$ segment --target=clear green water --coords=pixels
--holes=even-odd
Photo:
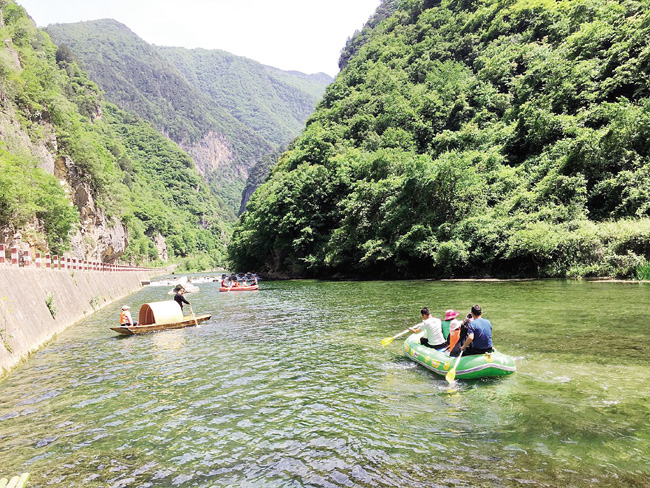
[[[109,328],[119,316],[119,302],[72,327],[0,383],[0,474],[33,473],[30,486],[191,487],[226,486],[409,486],[650,486],[649,386],[650,328],[644,314],[650,293],[648,284],[568,282],[558,281],[490,283],[412,281],[347,283],[295,281],[263,283],[260,293],[218,294],[216,284],[200,284],[201,292],[190,296],[195,312],[211,312],[214,318],[200,327],[120,339]],[[478,301],[493,324],[496,347],[517,358],[518,373],[502,379],[459,383],[453,387],[403,356],[400,339],[383,349],[379,341],[417,322],[423,304],[440,314],[449,306],[464,311]],[[147,288],[127,300],[136,311],[142,303],[168,298],[165,288]]]

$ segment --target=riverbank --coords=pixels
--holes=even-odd
[[[22,361],[49,341],[58,333],[103,307],[140,289],[143,281],[147,281],[153,276],[164,274],[166,269],[117,272],[59,270],[48,270],[33,268],[15,268],[7,266],[0,268],[0,378],[5,376]]]

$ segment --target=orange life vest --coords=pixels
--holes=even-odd
[[[450,342],[449,349],[451,352],[458,341],[459,341],[460,337],[460,328],[459,328],[450,332],[449,342]]]
[[[128,312],[125,310],[123,310],[120,315],[120,324],[130,324],[131,322]]]

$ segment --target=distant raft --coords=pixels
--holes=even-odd
[[[470,379],[511,375],[516,371],[514,358],[496,351],[480,355],[462,356],[456,371],[456,379]],[[440,352],[420,344],[420,338],[425,332],[410,335],[404,342],[404,352],[410,359],[439,375],[444,377],[454,365],[458,358],[449,356],[444,352]]]
[[[220,287],[219,290],[221,292],[232,292],[251,291],[255,291],[259,289],[259,285],[250,285],[252,286],[224,287]]]

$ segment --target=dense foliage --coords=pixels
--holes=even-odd
[[[203,260],[213,265],[221,260],[225,246],[226,229],[222,221],[235,219],[233,211],[211,193],[196,172],[189,156],[155,130],[152,125],[109,104],[103,102],[98,88],[79,67],[70,49],[65,46],[56,47],[44,32],[37,29],[21,7],[9,0],[2,0],[3,23],[0,32],[5,40],[0,55],[0,228],[12,230],[31,229],[40,248],[60,253],[70,248],[70,234],[79,220],[79,209],[72,206],[59,180],[75,178],[74,184],[88,185],[97,203],[107,216],[126,223],[129,233],[129,244],[126,257],[132,261],[150,262],[158,257],[153,241],[159,234],[166,238],[171,257],[206,256]],[[67,175],[53,176],[52,159],[71,162]]]
[[[149,123],[106,103],[104,115],[110,133],[118,142],[111,148],[124,175],[122,180],[129,188],[129,205],[122,206],[122,219],[126,221],[131,231],[131,244],[127,254],[136,256],[147,252],[153,256],[152,238],[159,234],[165,237],[169,252],[173,256],[197,258],[204,254],[206,267],[211,267],[222,263],[227,235],[230,231],[227,222],[232,222],[234,215],[231,209],[211,193],[207,185],[194,169],[192,159],[173,143],[162,136]]]
[[[42,235],[40,236],[53,252],[60,253],[68,249],[69,241],[69,236],[74,224],[78,222],[78,215],[55,177],[34,166],[34,160],[16,155],[0,149],[0,223],[5,224],[11,222],[16,229],[24,228],[36,220],[42,228]]]
[[[92,79],[100,85],[110,100],[123,108],[136,113],[152,123],[176,142],[198,142],[209,129],[228,129],[233,133],[242,128],[219,106],[187,82],[157,51],[155,47],[146,43],[122,24],[113,20],[106,19],[72,24],[56,24],[48,26],[46,30],[55,42],[68,46],[81,61]],[[227,127],[232,123],[234,127]]]
[[[346,68],[350,58],[355,55],[364,44],[370,39],[373,30],[379,23],[392,15],[396,10],[401,0],[382,0],[377,9],[364,26],[362,30],[358,30],[347,40],[346,44],[342,50],[339,59],[339,69],[342,70]]]
[[[362,41],[344,51],[346,67],[328,90],[304,133],[281,158],[269,181],[254,194],[230,245],[230,256],[237,267],[297,276],[634,276],[637,270],[646,269],[650,251],[650,1],[646,0],[508,0],[458,1],[404,0],[383,20],[365,31]]]
[[[273,167],[277,162],[282,153],[287,148],[282,148],[260,159],[250,171],[243,193],[241,206],[240,210],[240,214],[244,212],[251,196],[257,188],[263,184],[266,180]]]

